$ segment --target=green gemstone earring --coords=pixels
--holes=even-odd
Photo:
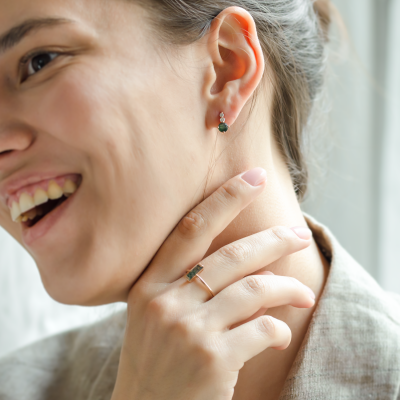
[[[222,133],[226,132],[229,128],[229,127],[225,122],[224,114],[222,111],[220,114],[220,122],[221,122],[218,127],[219,131]]]

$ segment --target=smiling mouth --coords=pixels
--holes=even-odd
[[[22,223],[27,229],[33,226],[63,203],[73,194],[77,191],[81,183],[81,177],[75,176],[56,178],[46,182],[42,182],[24,190],[20,191],[18,196],[13,196],[14,198],[9,200],[9,207],[12,220],[17,223]]]

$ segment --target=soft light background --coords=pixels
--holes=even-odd
[[[400,246],[400,31],[400,0],[334,0],[348,28],[351,45],[339,45],[334,41],[332,45],[331,67],[328,90],[331,112],[325,128],[321,128],[319,158],[324,161],[313,165],[314,186],[304,206],[305,210],[330,227],[344,246],[386,289],[400,293],[400,269],[397,253]],[[34,263],[26,253],[0,228],[0,356],[42,337],[94,321],[124,307],[123,304],[91,308],[61,305],[52,300],[44,290]],[[326,171],[323,176],[318,172],[321,168]]]
[[[336,235],[342,244],[385,289],[400,293],[400,264],[398,254],[400,246],[400,78],[400,0],[333,0],[339,10],[349,32],[349,44],[339,47],[337,43],[332,43],[328,93],[332,109],[327,128],[321,134],[323,163],[318,166],[325,169],[325,176],[316,176],[311,194],[304,205],[304,209],[329,227]]]

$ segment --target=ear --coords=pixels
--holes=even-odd
[[[207,51],[211,57],[212,63],[204,85],[204,95],[208,102],[206,118],[206,126],[208,130],[219,125],[219,112],[224,112],[227,125],[231,125],[237,118],[241,110],[260,82],[264,71],[264,58],[258,37],[254,20],[250,13],[241,7],[233,6],[223,10],[212,22],[207,40]]]

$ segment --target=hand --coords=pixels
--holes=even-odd
[[[311,239],[305,240],[299,238],[293,230],[285,227],[275,227],[239,240],[223,247],[203,260],[204,269],[201,276],[215,293],[214,299],[197,278],[189,283],[184,276],[204,255],[215,237],[250,203],[262,192],[266,185],[265,181],[257,186],[252,186],[239,176],[231,179],[183,218],[161,247],[146,271],[131,289],[128,300],[128,317],[117,378],[112,400],[231,400],[240,370],[247,361],[268,348],[286,349],[291,339],[291,331],[284,322],[263,314],[266,308],[288,305],[296,307],[307,308],[314,305],[312,290],[293,278],[255,272],[284,256],[304,249],[311,244]]]

